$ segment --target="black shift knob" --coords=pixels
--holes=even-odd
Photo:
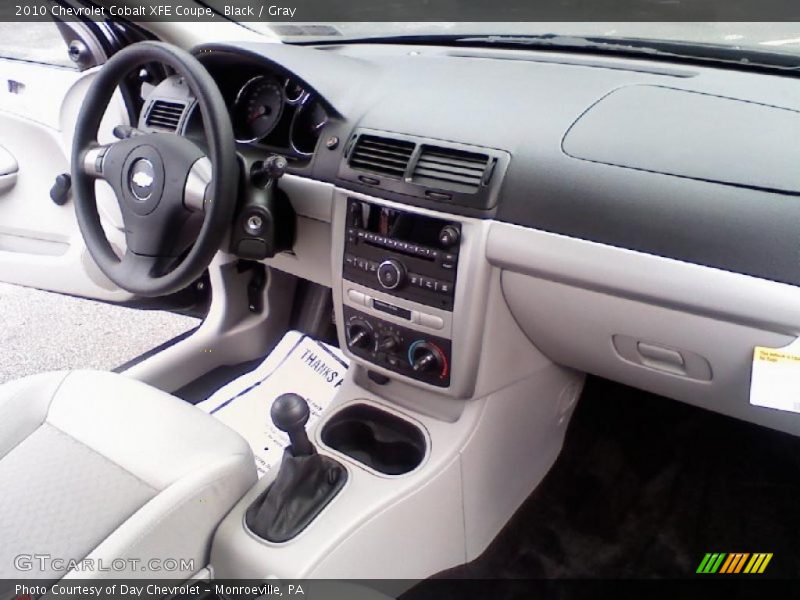
[[[305,399],[298,394],[290,393],[279,396],[273,403],[271,409],[271,417],[276,427],[283,431],[288,433],[293,430],[303,428],[308,420],[310,413],[308,405]]]
[[[290,441],[290,450],[294,456],[306,456],[314,453],[314,449],[308,437],[305,427],[310,415],[310,411],[306,400],[297,394],[289,393],[279,396],[273,403],[271,409],[271,418],[276,427],[289,435]]]

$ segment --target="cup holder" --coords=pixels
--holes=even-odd
[[[422,431],[415,425],[390,413],[366,404],[355,404],[340,411],[330,418],[322,429],[321,438],[324,444],[370,467],[376,471],[389,475],[401,475],[411,471],[421,464],[426,452],[426,442]]]

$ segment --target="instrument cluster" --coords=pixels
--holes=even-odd
[[[310,157],[314,151],[321,132],[328,121],[328,115],[320,99],[294,78],[281,78],[269,72],[248,78],[238,89],[233,99],[231,113],[235,136],[238,142],[263,145],[274,149],[287,151],[298,157]]]

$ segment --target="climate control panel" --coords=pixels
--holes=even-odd
[[[451,345],[450,340],[429,335],[425,333],[401,326],[362,312],[345,305],[343,309],[345,334],[348,348],[354,355],[394,372],[438,387],[448,387],[450,383]]]

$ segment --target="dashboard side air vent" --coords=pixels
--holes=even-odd
[[[475,193],[480,189],[491,163],[489,155],[470,152],[458,149],[427,145],[422,145],[419,156],[414,167],[411,179],[412,183],[464,193]]]
[[[350,155],[349,164],[351,168],[385,175],[398,178],[403,178],[411,157],[417,145],[413,142],[379,136],[362,134],[357,139]]]
[[[169,131],[174,132],[178,131],[186,105],[182,103],[163,100],[155,100],[150,107],[145,122],[146,126]]]

